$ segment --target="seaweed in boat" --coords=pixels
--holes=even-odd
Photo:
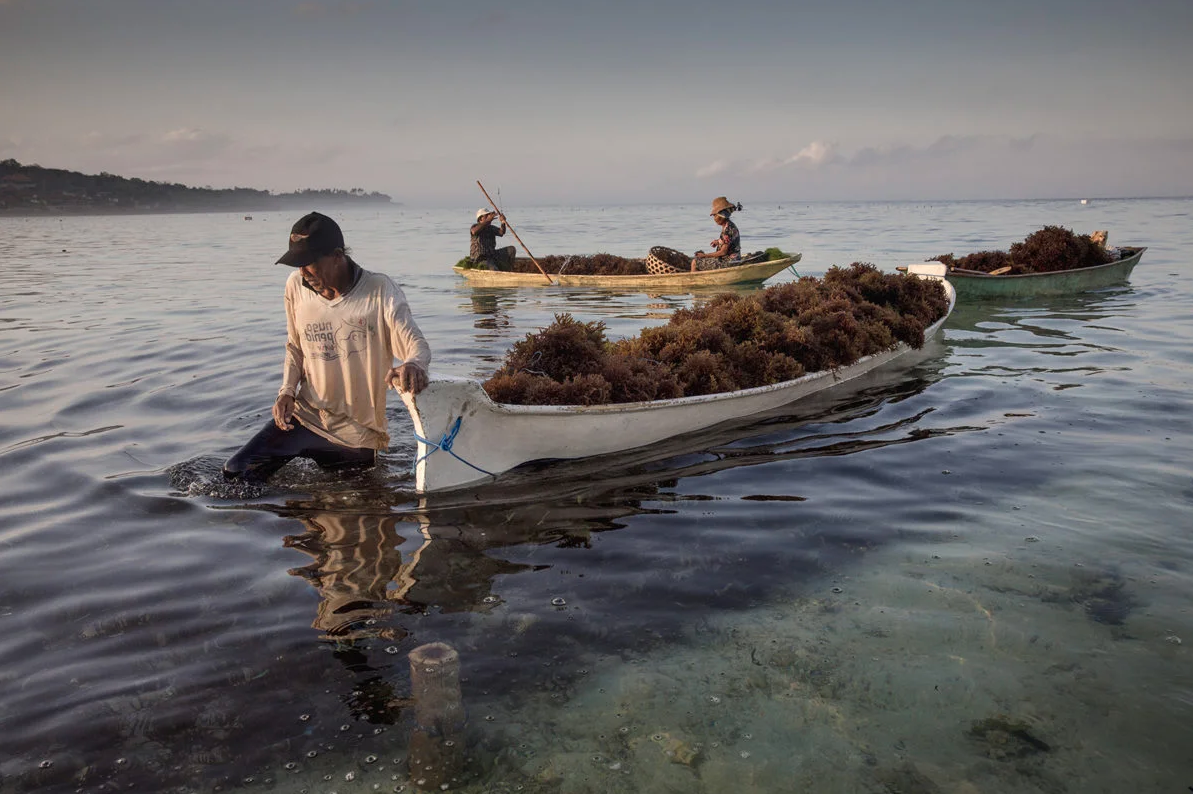
[[[1111,257],[1104,247],[1093,241],[1089,235],[1077,235],[1061,226],[1047,226],[1027,236],[1023,242],[1013,244],[1009,251],[1010,258],[1019,266],[1024,267],[1027,272],[1047,272],[1080,268],[1105,264],[1111,261]]]
[[[562,273],[570,275],[645,275],[647,271],[643,260],[626,258],[604,253],[589,255],[551,255],[535,258],[547,273],[555,275]],[[526,273],[539,273],[533,261],[528,258],[515,258],[513,272]]]
[[[557,315],[554,324],[516,343],[495,375],[483,384],[492,399],[500,403],[586,405],[653,400],[724,392],[782,382],[812,372],[844,366],[903,342],[915,347],[923,346],[925,328],[945,314],[949,302],[940,283],[907,275],[885,274],[870,264],[855,263],[847,268],[831,268],[823,279],[804,278],[747,296],[724,293],[688,309],[675,311],[667,324],[644,329],[638,336],[608,343],[602,322],[582,323],[567,314]]]
[[[1015,263],[1006,251],[981,251],[965,255],[955,262],[955,266],[962,269],[986,272],[990,272],[1004,267],[1011,266],[1014,272]]]
[[[1009,266],[1011,275],[1051,272],[1096,266],[1113,261],[1112,255],[1089,235],[1078,235],[1061,226],[1046,226],[1027,236],[1024,241],[1013,243],[1008,251],[986,251],[976,252],[957,258],[952,253],[940,255],[932,258],[951,267],[988,273]]]

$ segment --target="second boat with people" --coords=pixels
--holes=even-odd
[[[526,249],[527,257],[517,257],[515,246],[496,247],[496,239],[509,231],[526,247],[500,211],[483,207],[476,212],[476,222],[470,227],[470,253],[454,266],[454,271],[474,286],[558,286],[645,289],[681,289],[759,284],[800,261],[802,254],[785,252],[774,247],[742,255],[740,233],[730,216],[743,208],[722,196],[713,200],[710,215],[721,230],[718,238],[710,243],[710,251],[697,251],[692,256],[665,246],[654,246],[645,257],[628,258],[605,253],[586,255],[554,255],[535,257]]]

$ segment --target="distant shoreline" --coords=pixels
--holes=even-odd
[[[95,175],[33,165],[23,165],[14,159],[0,160],[0,217],[59,217],[85,215],[103,216],[137,214],[290,212],[308,210],[314,206],[332,207],[359,206],[372,207],[395,206],[391,196],[376,191],[368,192],[359,187],[348,189],[306,189],[277,194],[262,190],[238,187],[230,188],[191,187],[178,183],[151,182],[138,178],[127,178],[105,172]]]
[[[160,215],[191,214],[241,214],[245,215],[275,213],[288,213],[301,212],[319,207],[330,209],[399,208],[403,206],[400,202],[380,203],[354,203],[330,204],[312,201],[310,206],[298,205],[291,207],[272,207],[251,209],[204,208],[131,208],[101,207],[66,207],[42,208],[24,207],[0,208],[0,217],[25,217],[29,218],[99,216]]]

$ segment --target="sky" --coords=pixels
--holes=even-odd
[[[1193,0],[835,0],[831,2],[666,0],[514,0],[486,3],[439,0],[0,0],[0,159],[203,186],[287,190],[332,187],[383,191],[408,205],[451,206],[483,203],[474,181],[503,190],[503,200],[525,205],[704,203],[721,194],[735,201],[903,200],[1193,195]]]

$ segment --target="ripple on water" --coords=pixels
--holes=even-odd
[[[0,720],[9,727],[0,776],[14,790],[265,786],[413,788],[406,754],[415,717],[406,653],[426,641],[445,641],[460,651],[469,754],[461,790],[790,790],[1175,790],[1193,780],[1187,761],[1193,540],[1190,534],[1190,328],[1186,279],[1190,238],[1182,202],[1098,202],[1118,240],[1153,244],[1127,286],[1074,298],[958,308],[942,336],[911,369],[884,373],[774,413],[614,457],[530,466],[494,486],[422,499],[411,493],[412,425],[395,398],[388,407],[393,443],[375,471],[345,480],[297,462],[267,487],[224,483],[219,466],[269,415],[283,355],[282,271],[269,265],[292,219],[278,215],[0,220],[24,272],[29,290],[0,296],[0,620]],[[575,290],[470,290],[444,272],[460,256],[460,213],[402,210],[343,214],[358,260],[397,276],[433,346],[437,375],[485,375],[510,344],[564,310],[607,321],[613,335],[630,334],[694,300],[690,295],[591,294]],[[888,268],[942,252],[1003,247],[1046,220],[1082,228],[1090,216],[1074,202],[758,205],[742,233],[805,254],[801,273],[867,259]],[[614,254],[639,255],[667,227],[677,242],[708,239],[703,206],[526,210],[525,225],[546,252],[608,250],[608,228],[621,230]],[[78,243],[115,224],[121,243],[99,251]],[[151,267],[168,278],[116,278]]]

